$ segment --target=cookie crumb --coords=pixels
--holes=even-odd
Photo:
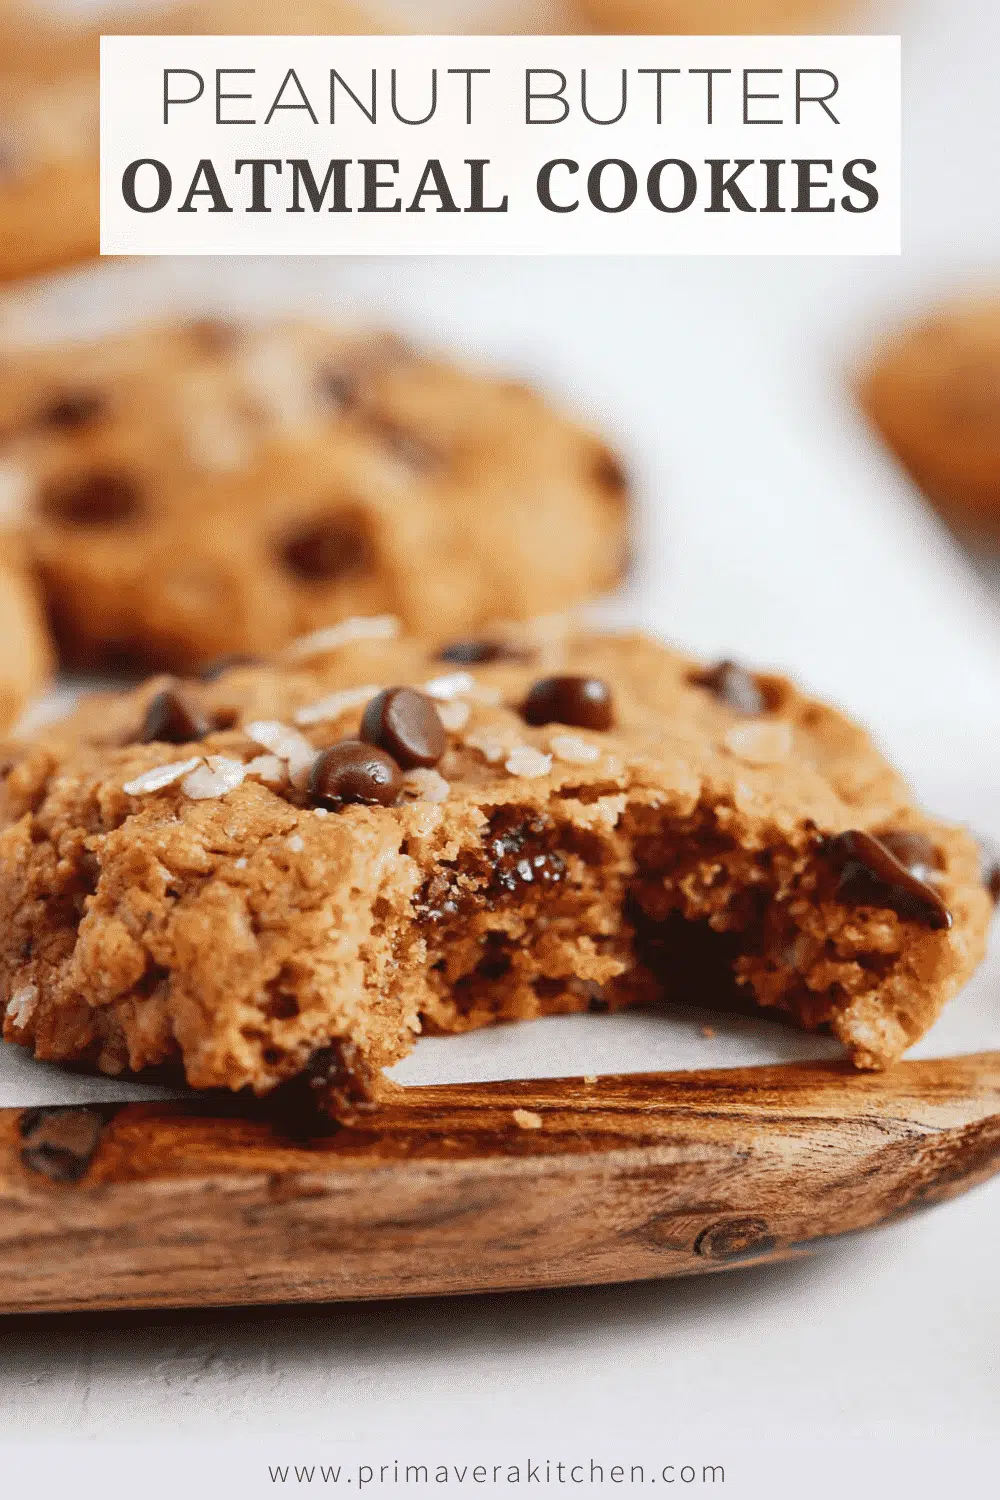
[[[518,1108],[512,1112],[514,1121],[520,1129],[534,1130],[541,1129],[543,1124],[542,1117],[534,1111]]]
[[[709,1025],[703,1025],[701,1028],[701,1034],[705,1037],[711,1039],[716,1036],[715,1028]]]
[[[588,1074],[583,1076],[583,1081],[585,1084],[592,1085],[598,1083],[598,1075]]]
[[[173,784],[189,774],[202,764],[202,757],[197,756],[181,762],[161,765],[143,773],[129,782],[123,784],[122,790],[129,796],[138,796],[157,792]]]
[[[595,762],[601,756],[599,748],[576,736],[566,735],[553,735],[549,741],[549,748],[557,760],[572,764],[583,764]]]
[[[792,734],[790,725],[784,722],[763,721],[733,726],[724,737],[725,746],[733,755],[751,764],[768,764],[782,761],[788,756],[792,748]]]
[[[294,718],[296,725],[305,726],[336,720],[351,709],[364,706],[383,690],[377,685],[366,685],[361,687],[349,689],[333,693],[312,704],[295,711]]]
[[[549,774],[552,764],[552,757],[541,752],[530,746],[521,746],[511,751],[505,763],[505,769],[512,775],[527,779],[533,779]]]

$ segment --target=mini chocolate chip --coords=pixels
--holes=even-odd
[[[57,482],[46,490],[42,498],[43,510],[54,520],[61,523],[85,526],[104,526],[123,523],[134,518],[142,509],[138,488],[132,481],[123,475],[97,472],[75,480]]]
[[[342,411],[355,404],[358,396],[358,381],[355,373],[341,366],[326,365],[320,368],[317,377],[317,387],[322,400],[333,409]]]
[[[138,739],[139,743],[161,742],[180,745],[202,740],[212,730],[209,721],[174,689],[168,688],[155,695],[149,703]]]
[[[620,460],[610,450],[602,449],[597,454],[593,469],[594,477],[599,487],[612,499],[620,504],[627,499],[630,489],[629,478]]]
[[[380,692],[368,703],[361,722],[360,737],[362,741],[386,750],[403,769],[435,766],[447,749],[447,736],[436,707],[426,695],[407,687],[393,687]]]
[[[96,391],[79,390],[65,392],[55,397],[40,413],[40,421],[45,426],[61,429],[78,429],[96,420],[104,413],[106,405],[105,398]]]
[[[216,659],[203,666],[198,673],[198,678],[204,682],[213,682],[217,680],[227,672],[240,667],[254,667],[260,665],[260,658],[243,654],[233,654]]]
[[[767,705],[759,684],[753,675],[740,665],[729,660],[723,660],[714,666],[692,675],[688,680],[694,685],[706,688],[728,707],[739,713],[750,716],[765,713]]]
[[[522,708],[522,714],[528,724],[536,727],[555,722],[569,726],[601,731],[610,729],[613,722],[612,694],[609,686],[601,679],[566,675],[541,679],[533,685]]]
[[[528,660],[527,653],[498,641],[482,639],[469,639],[455,642],[443,647],[438,654],[438,660],[458,665],[483,665],[502,661],[523,662]]]
[[[940,868],[940,856],[932,841],[920,832],[908,830],[880,830],[877,835],[878,841],[912,874],[922,881],[926,880],[928,873]]]
[[[309,793],[314,804],[337,810],[347,803],[389,806],[394,802],[401,788],[401,774],[397,763],[387,752],[357,740],[345,740],[322,752],[313,765],[309,783]]]
[[[289,535],[282,544],[281,555],[287,567],[302,580],[309,582],[330,582],[362,571],[372,564],[372,546],[359,516],[331,515],[307,523]]]
[[[836,899],[848,905],[883,907],[893,910],[903,919],[916,921],[936,930],[952,926],[952,917],[941,897],[932,887],[915,877],[878,838],[860,830],[851,830],[825,840],[821,851],[838,876]]]

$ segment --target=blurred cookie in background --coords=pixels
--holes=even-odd
[[[99,249],[99,30],[16,5],[3,5],[0,0],[0,281],[18,278],[96,255]]]
[[[841,18],[852,8],[848,0],[577,0],[581,12],[596,29],[610,33],[687,34],[774,34],[821,31]]]
[[[897,332],[885,342],[861,377],[859,392],[862,408],[913,478],[938,508],[960,530],[1000,539],[1000,291],[940,307],[922,320]]]
[[[493,618],[561,611],[613,587],[623,575],[628,525],[627,485],[619,460],[600,439],[556,412],[530,387],[472,372],[415,352],[391,334],[339,333],[300,323],[259,327],[199,321],[59,348],[10,351],[0,361],[0,460],[19,483],[21,528],[46,593],[64,660],[76,666],[193,668],[224,655],[264,653],[345,616],[387,613],[415,629],[459,634]]]
[[[87,24],[17,0],[0,0],[0,282],[18,279],[94,258],[99,254],[99,44],[100,32],[143,34],[265,34],[364,33],[379,29],[347,0],[287,0],[280,7],[265,0],[205,0],[202,4],[131,11],[115,8],[102,11]]]
[[[23,545],[16,535],[0,531],[0,731],[9,728],[29,698],[45,687],[53,667],[53,655],[35,582],[27,568]],[[5,475],[0,468],[0,505],[4,501]]]

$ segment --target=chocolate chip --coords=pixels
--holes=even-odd
[[[610,450],[602,449],[597,454],[593,469],[594,478],[599,487],[611,499],[620,504],[627,500],[630,490],[630,484],[628,476],[620,460]]]
[[[82,390],[68,391],[55,397],[40,413],[40,420],[43,426],[66,430],[74,430],[85,426],[96,420],[104,413],[106,406],[105,398],[99,392]]]
[[[728,707],[744,715],[759,715],[766,711],[767,705],[762,691],[755,677],[744,668],[733,661],[723,660],[714,666],[691,676],[688,680],[694,685],[706,688]]]
[[[341,366],[327,365],[320,368],[317,377],[317,387],[321,398],[325,404],[338,411],[343,411],[355,404],[358,396],[358,381],[355,373]]]
[[[952,917],[941,897],[932,887],[915,877],[878,838],[860,830],[851,830],[823,841],[822,852],[837,875],[836,900],[854,906],[885,907],[895,911],[902,919],[919,922],[935,930],[950,928]]]
[[[362,571],[372,564],[372,547],[363,523],[358,516],[335,514],[306,523],[287,537],[280,550],[285,565],[301,579],[308,582],[331,582]]]
[[[234,654],[221,657],[207,664],[199,670],[198,675],[199,679],[204,682],[214,682],[230,670],[242,667],[252,667],[260,665],[260,658],[244,654]]]
[[[394,687],[380,692],[367,705],[361,722],[360,739],[368,744],[381,747],[404,769],[435,766],[447,749],[447,736],[438,712],[431,700],[423,694],[408,687]]]
[[[209,721],[175,689],[165,689],[153,697],[149,703],[138,739],[139,743],[161,742],[180,745],[202,740],[212,729]]]
[[[42,495],[42,507],[51,519],[59,523],[86,526],[105,526],[123,523],[134,518],[142,509],[139,492],[134,482],[122,475],[111,473],[92,473],[81,478],[53,483]]]
[[[357,740],[345,740],[320,753],[313,766],[309,783],[309,793],[314,804],[337,810],[346,804],[378,805],[389,806],[394,802],[401,788],[400,768],[387,752]]]
[[[533,685],[522,708],[522,714],[528,724],[536,727],[555,722],[569,726],[601,731],[610,729],[613,722],[612,694],[609,686],[601,679],[566,675],[541,679]]]
[[[501,642],[484,639],[469,639],[455,642],[444,647],[438,654],[438,660],[457,665],[483,665],[502,661],[521,662],[528,660],[527,654]]]
[[[927,836],[917,831],[905,830],[880,830],[877,835],[878,840],[912,875],[924,882],[930,873],[940,868],[940,856],[935,846]]]

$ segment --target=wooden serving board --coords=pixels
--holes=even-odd
[[[859,1074],[844,1065],[821,1063],[682,1073],[399,1089],[365,1123],[296,1142],[262,1118],[238,1114],[231,1100],[0,1111],[0,1311],[15,1312],[359,1299],[604,1283],[704,1272],[804,1255],[830,1237],[874,1226],[961,1192],[1000,1170],[1000,1051],[948,1060],[902,1063],[886,1074]]]

